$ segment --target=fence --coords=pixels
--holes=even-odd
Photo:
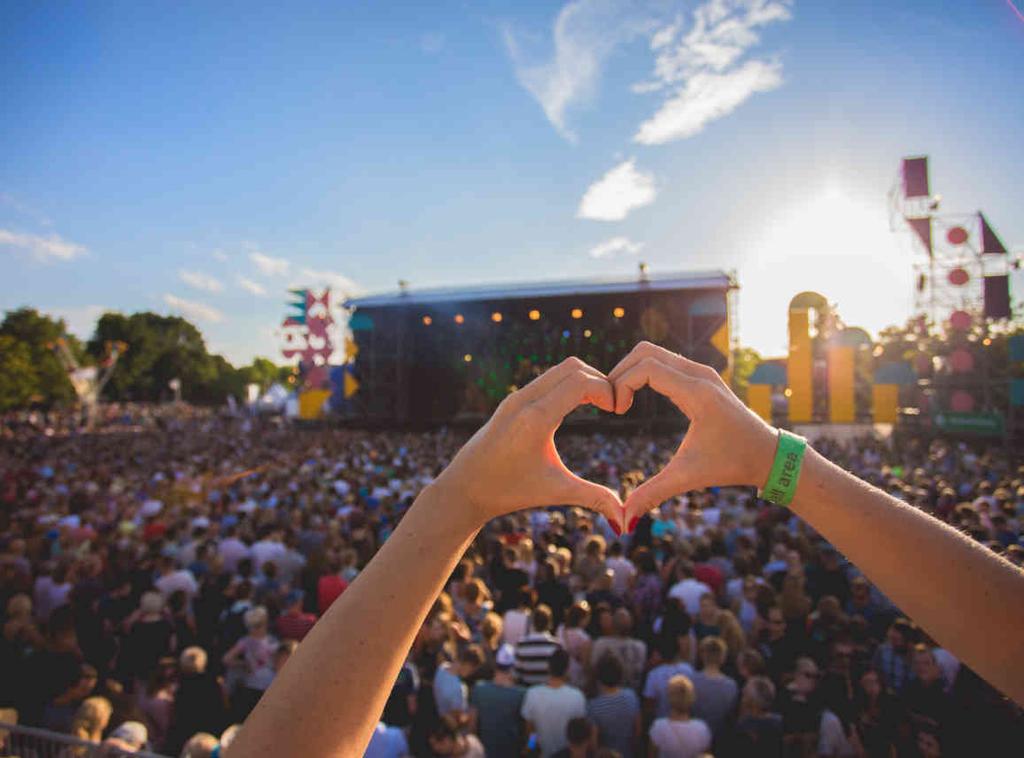
[[[112,758],[116,756],[134,755],[138,758],[165,758],[157,754],[141,751],[130,753],[114,748],[86,741],[67,735],[41,729],[12,724],[0,721],[0,756],[7,758]]]

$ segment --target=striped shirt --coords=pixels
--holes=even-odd
[[[522,638],[515,647],[515,669],[518,682],[526,687],[547,682],[550,675],[548,661],[552,654],[563,647],[557,639],[547,632],[541,633],[534,632]]]

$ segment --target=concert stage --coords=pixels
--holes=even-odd
[[[686,273],[642,274],[639,278],[586,279],[493,286],[415,290],[351,299],[344,305],[351,310],[350,326],[358,351],[353,372],[361,387],[344,414],[350,419],[373,423],[427,425],[484,419],[507,393],[571,354],[606,372],[638,342],[644,338],[721,370],[727,367],[730,349],[730,314],[737,284],[732,276],[722,271]],[[666,400],[642,392],[628,418],[634,421],[681,423],[681,418]],[[600,414],[590,408],[573,413],[572,422],[595,421]]]

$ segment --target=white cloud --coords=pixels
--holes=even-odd
[[[352,279],[340,273],[324,270],[319,270],[307,267],[303,267],[298,274],[301,279],[297,284],[300,286],[329,287],[334,290],[334,295],[348,297],[359,292],[360,288]]]
[[[199,302],[187,300],[168,293],[163,295],[163,299],[166,304],[189,320],[216,323],[221,322],[224,318],[223,314],[215,308]]]
[[[239,276],[237,279],[237,284],[250,293],[257,296],[262,296],[266,294],[266,289],[261,284],[243,276]]]
[[[87,252],[87,248],[81,245],[65,239],[56,234],[45,237],[31,234],[19,233],[4,229],[0,229],[0,247],[6,247],[23,250],[29,253],[38,260],[48,262],[54,260],[71,260],[81,256]]]
[[[214,293],[223,291],[224,288],[222,283],[214,277],[197,271],[191,271],[183,269],[179,271],[179,278],[186,284],[196,289]]]
[[[652,117],[640,125],[634,139],[638,143],[650,145],[660,144],[696,135],[710,122],[729,114],[755,93],[775,89],[782,84],[781,65],[776,62],[753,60],[724,73],[700,73],[690,77],[685,85],[672,97],[666,100]]]
[[[767,24],[791,18],[791,0],[708,0],[693,11],[693,26],[684,32],[682,24],[677,20],[658,29],[651,37],[651,49],[657,53],[651,80],[632,85],[635,93],[665,92],[665,99],[653,116],[642,123],[633,140],[642,144],[659,144],[696,135],[709,123],[730,113],[755,93],[775,89],[782,84],[782,66],[777,61],[757,60],[742,61],[743,56],[760,41],[758,29]]]
[[[211,254],[214,259],[219,262],[224,262],[228,261],[229,257],[222,249],[218,248],[213,250],[212,254]]]
[[[290,267],[289,261],[285,259],[272,257],[260,252],[253,252],[249,254],[250,260],[263,275],[286,275]]]
[[[581,199],[576,217],[595,220],[616,221],[624,219],[632,210],[652,203],[656,197],[657,191],[653,175],[637,170],[634,159],[628,159],[613,168],[588,188]]]
[[[536,57],[527,55],[523,48],[522,39],[509,28],[504,29],[505,44],[514,65],[519,82],[539,103],[549,121],[564,138],[575,142],[576,136],[567,123],[567,112],[571,107],[587,101],[594,95],[605,62],[618,45],[652,30],[654,22],[649,13],[621,0],[575,0],[563,6],[554,23],[552,36],[553,54],[544,62],[536,62]]]
[[[594,258],[604,258],[613,257],[620,254],[634,255],[642,249],[645,244],[635,242],[624,236],[616,236],[597,244],[588,251],[589,255]]]

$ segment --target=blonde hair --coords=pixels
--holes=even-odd
[[[152,591],[148,591],[143,593],[140,599],[140,610],[146,614],[160,614],[164,609],[165,603],[163,595],[158,592]]]
[[[496,641],[501,637],[503,630],[503,620],[498,614],[492,611],[487,613],[482,620],[480,629],[481,635],[488,643],[492,643]]]
[[[83,701],[76,712],[72,722],[71,734],[82,739],[98,742],[109,723],[113,710],[111,703],[105,697],[93,696]]]
[[[693,685],[690,679],[684,675],[678,673],[669,680],[667,688],[667,697],[672,713],[689,714],[695,702],[695,693]]]
[[[247,630],[252,631],[257,629],[266,628],[268,624],[268,613],[265,607],[261,606],[256,606],[247,611],[244,615],[243,619]]]
[[[207,654],[203,648],[196,646],[191,646],[183,650],[180,656],[180,668],[183,673],[196,674],[203,673],[206,668],[208,660]]]
[[[180,758],[209,758],[218,744],[217,738],[213,735],[205,732],[200,732],[195,734],[185,743],[180,754]]]

